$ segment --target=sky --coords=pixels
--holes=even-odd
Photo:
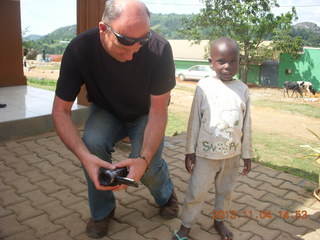
[[[31,34],[44,35],[48,34],[60,27],[76,24],[76,0],[20,0],[21,8],[21,19],[22,31],[26,32],[26,36]],[[296,8],[299,19],[294,23],[302,22],[306,22],[306,21],[315,23],[320,27],[320,0],[278,0],[280,7],[272,10],[277,15],[290,11],[293,5]],[[200,9],[204,7],[204,6],[201,0],[142,0],[147,6],[152,13],[173,13],[182,14],[199,13]]]

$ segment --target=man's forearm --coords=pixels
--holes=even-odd
[[[158,149],[162,140],[164,136],[166,126],[167,122],[167,113],[163,113],[165,114],[149,114],[148,122],[146,127],[145,130],[143,143],[141,151],[141,153],[147,160],[149,164],[151,160]]]
[[[68,149],[69,149],[78,157],[80,161],[85,158],[85,155],[89,153],[80,136],[77,129],[73,123],[70,114],[66,112],[55,112],[54,110],[53,115],[53,119],[56,130],[59,136]]]

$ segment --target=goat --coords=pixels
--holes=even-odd
[[[299,85],[302,84],[301,87],[302,91],[306,93],[305,94],[306,96],[308,92],[309,98],[311,94],[309,93],[311,93],[315,96],[317,91],[316,90],[313,86],[311,82],[303,81],[297,81],[297,82]]]
[[[302,96],[302,92],[301,87],[302,86],[304,82],[303,82],[300,84],[299,84],[296,82],[285,81],[283,85],[284,87],[284,91],[283,93],[285,98],[285,93],[286,91],[288,98],[289,96],[288,91],[291,90],[292,90],[292,93],[291,98],[296,91],[296,97],[297,95],[298,97],[297,92]]]

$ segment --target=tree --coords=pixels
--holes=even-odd
[[[238,41],[241,49],[241,56],[243,67],[242,81],[247,83],[247,74],[249,69],[249,65],[256,56],[261,57],[265,60],[272,55],[272,52],[281,50],[282,52],[289,53],[297,52],[302,49],[301,38],[293,38],[289,35],[293,20],[297,19],[295,8],[292,8],[291,12],[286,13],[276,17],[270,10],[274,7],[280,7],[275,0],[202,0],[205,4],[205,8],[201,9],[200,13],[189,19],[183,21],[184,28],[179,32],[186,35],[197,44],[203,39],[215,39],[224,36],[228,36]],[[260,44],[269,36],[275,36],[274,43],[267,47]],[[292,45],[288,43],[293,42]],[[261,56],[262,53],[266,55]]]

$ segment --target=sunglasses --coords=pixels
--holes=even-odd
[[[118,33],[111,27],[107,24],[105,24],[108,29],[115,35],[119,43],[126,46],[131,46],[135,44],[136,43],[140,43],[138,44],[143,45],[147,43],[151,36],[151,32],[149,31],[147,35],[145,37],[141,38],[132,38],[124,36]]]

